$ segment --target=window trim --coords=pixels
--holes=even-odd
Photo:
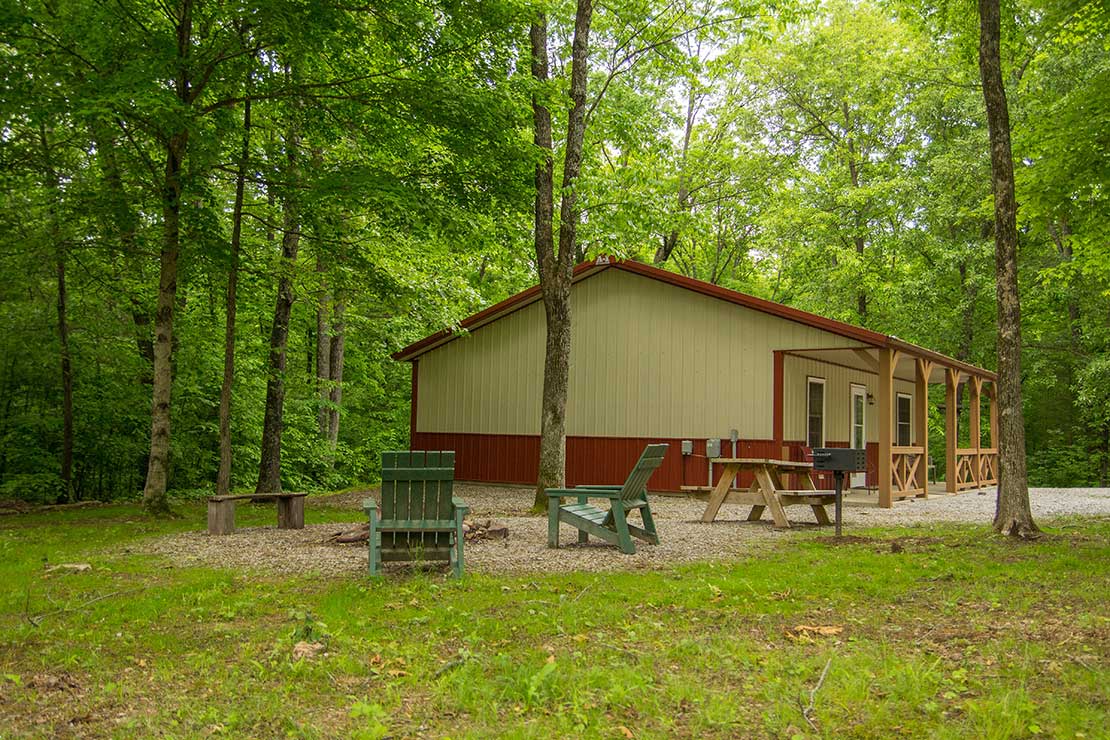
[[[868,426],[867,419],[867,400],[869,393],[869,389],[866,384],[853,381],[849,381],[849,391],[848,398],[849,402],[848,417],[849,424],[848,437],[848,447],[856,449],[852,447],[854,440],[854,427],[853,423],[854,409],[854,399],[858,391],[862,391],[864,405],[862,417],[863,435],[863,449],[867,449],[867,430]]]
[[[902,392],[896,392],[895,397],[895,416],[894,423],[895,439],[894,441],[896,446],[912,446],[913,442],[913,419],[914,413],[913,394]],[[901,424],[900,413],[900,400],[904,398],[909,401],[907,424],[909,441],[904,445],[900,445],[899,428]]]
[[[805,442],[807,447],[824,446],[826,439],[827,411],[827,383],[825,377],[806,375],[805,412]],[[814,445],[810,444],[810,399],[811,387],[815,384],[822,386],[821,429],[821,434],[820,445]]]

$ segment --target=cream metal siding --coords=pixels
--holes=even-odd
[[[417,430],[424,432],[464,432],[490,434],[538,435],[541,404],[545,329],[542,303],[536,302],[424,354],[418,359]]]
[[[808,359],[787,355],[784,359],[784,386],[783,390],[784,424],[783,428],[785,441],[804,441],[806,437],[806,421],[807,377],[825,378],[825,442],[850,443],[850,388],[852,384],[865,386],[869,395],[877,394],[878,378],[874,374]],[[876,397],[875,404],[865,406],[865,433],[867,442],[878,442],[878,402]],[[914,394],[914,383],[896,379],[894,383],[896,393]]]
[[[576,283],[572,291],[572,351],[566,433],[577,436],[723,438],[735,427],[743,439],[770,439],[773,435],[773,350],[862,346],[858,342],[808,326],[732,304],[650,278],[617,270],[606,270]],[[542,304],[536,302],[425,354],[419,358],[417,430],[423,432],[463,432],[489,434],[539,434],[545,328]]]

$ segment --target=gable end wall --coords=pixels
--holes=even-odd
[[[856,341],[621,270],[606,270],[576,283],[572,291],[573,343],[567,422],[567,436],[669,439],[727,437],[730,429],[738,429],[741,439],[767,440],[773,437],[773,350],[862,346]],[[537,301],[421,356],[416,430],[422,433],[461,433],[485,435],[539,435],[545,329],[543,307]],[[785,405],[789,416],[795,384],[788,384]]]

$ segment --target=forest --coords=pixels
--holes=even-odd
[[[575,3],[516,0],[389,0],[365,4],[340,0],[10,0],[0,12],[0,495],[43,504],[133,498],[152,484],[181,496],[231,490],[334,490],[376,479],[380,451],[408,445],[410,369],[390,354],[538,281],[536,100],[550,111],[556,202],[576,208],[575,263],[604,253],[628,258],[890,334],[989,369],[996,365],[995,251],[990,149],[977,61],[978,21],[973,3],[949,0],[616,0],[595,6],[587,45],[588,76],[572,80]],[[1024,411],[1030,485],[1108,485],[1110,475],[1110,2],[1016,0],[1002,4],[1001,56],[1011,125],[1018,213]],[[544,69],[535,64],[537,13],[544,17]],[[567,130],[581,133],[581,147],[566,147]]]

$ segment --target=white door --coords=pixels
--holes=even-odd
[[[865,425],[867,387],[856,385],[851,385],[850,446],[855,449],[866,449],[866,432]],[[850,480],[850,487],[866,487],[866,472],[851,473]]]

